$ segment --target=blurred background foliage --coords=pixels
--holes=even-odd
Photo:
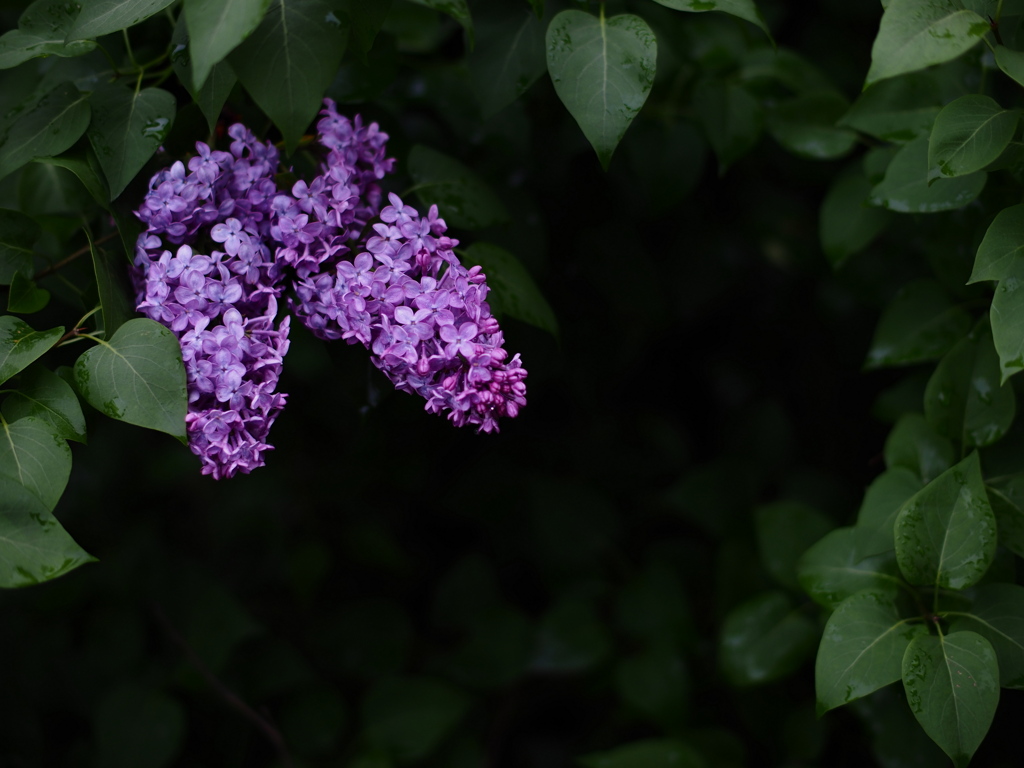
[[[557,316],[557,335],[505,316],[505,338],[529,370],[529,406],[497,436],[478,436],[425,414],[418,399],[395,393],[358,348],[320,343],[296,326],[280,389],[290,394],[265,469],[221,483],[200,476],[195,458],[174,440],[87,412],[89,446],[75,445],[72,478],[55,514],[97,562],[48,584],[0,594],[0,766],[248,766],[638,768],[661,766],[936,766],[944,759],[914,722],[901,694],[889,689],[816,719],[812,666],[823,619],[795,581],[795,558],[828,529],[852,522],[865,487],[882,470],[884,435],[900,413],[919,409],[925,378],[862,370],[877,317],[898,288],[912,278],[935,274],[960,288],[968,275],[975,245],[958,236],[976,210],[899,218],[866,250],[834,270],[819,238],[819,208],[844,161],[801,158],[779,144],[777,102],[789,93],[777,76],[759,77],[750,62],[796,53],[851,102],[860,92],[882,9],[879,4],[823,0],[810,8],[776,0],[758,3],[780,53],[757,27],[721,13],[682,14],[647,0],[609,1],[606,13],[639,12],[658,36],[657,78],[648,101],[604,171],[541,68],[524,97],[497,107],[480,72],[489,47],[527,3],[471,1],[477,47],[453,19],[423,4],[395,0],[365,60],[351,43],[327,95],[388,131],[399,171],[390,188],[401,193],[417,183],[409,152],[419,144],[458,159],[485,181],[508,215],[467,229],[448,219],[464,247],[484,240],[511,251],[532,275]],[[0,184],[2,206],[31,211],[47,225],[40,248],[58,255],[72,247],[84,199],[76,181],[60,170],[32,164]],[[740,85],[755,107],[724,148],[699,94]],[[166,84],[180,101],[166,156],[181,157],[210,132],[201,112],[175,80]],[[977,765],[1008,765],[1020,698],[1008,691]],[[786,639],[746,636],[745,614],[791,614]],[[273,127],[238,88],[224,113],[274,137]],[[770,523],[778,503],[798,506],[799,528],[782,533]],[[26,178],[46,171],[52,185],[39,202],[26,199],[39,186]],[[23,3],[2,2],[2,28],[13,29]],[[567,4],[534,2],[549,19]]]

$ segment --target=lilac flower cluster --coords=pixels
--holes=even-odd
[[[148,226],[137,240],[134,277],[139,311],[169,327],[179,339],[187,374],[189,405],[186,421],[190,449],[203,460],[202,472],[221,479],[262,466],[268,432],[287,395],[276,392],[282,361],[288,347],[289,317],[277,322],[278,299],[284,287],[284,273],[268,247],[272,217],[271,205],[278,190],[272,178],[278,164],[278,153],[271,144],[261,144],[244,126],[237,124],[230,127],[230,152],[214,151],[200,141],[187,169],[180,161],[155,175],[137,216]]]
[[[447,226],[433,205],[425,218],[394,194],[372,224],[372,233],[364,242],[360,234],[381,197],[374,181],[390,169],[383,157],[383,133],[351,124],[328,102],[318,126],[321,143],[330,150],[320,174],[307,189],[304,185],[280,219],[302,223],[282,232],[278,260],[296,268],[294,312],[317,336],[326,339],[342,338],[371,348],[373,364],[383,371],[398,389],[425,397],[428,412],[447,413],[456,426],[474,424],[483,432],[497,431],[500,416],[514,417],[525,403],[525,374],[518,354],[509,359],[497,320],[490,314],[485,277],[478,266],[467,270],[452,251],[459,242],[444,235]],[[354,258],[349,258],[352,240],[361,247]]]
[[[317,131],[327,154],[320,173],[310,184],[298,180],[287,195],[273,183],[279,155],[272,145],[261,143],[240,123],[229,127],[230,152],[214,151],[201,142],[187,169],[180,161],[154,176],[138,216],[147,226],[137,242],[134,277],[139,311],[171,328],[180,341],[188,378],[189,406],[187,422],[190,447],[203,461],[203,473],[221,478],[262,466],[268,430],[287,399],[276,389],[288,343],[289,317],[277,322],[278,303],[286,287],[290,288],[289,308],[317,337],[361,343],[372,351],[372,360],[400,390],[423,396],[428,412],[445,413],[457,425],[475,424],[481,432],[497,431],[500,416],[514,417],[525,403],[525,371],[517,354],[509,360],[500,328],[486,301],[488,289],[479,266],[467,270],[459,261],[435,205],[424,218],[393,193],[384,209],[379,181],[393,169],[394,160],[385,156],[387,137],[375,123],[364,126],[358,116],[351,122],[327,99]]]

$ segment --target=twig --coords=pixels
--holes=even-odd
[[[96,240],[90,246],[85,246],[59,262],[42,270],[33,277],[33,280],[37,281],[42,278],[57,271],[67,264],[85,254],[90,252],[91,248],[105,242],[109,241],[117,236],[118,232],[112,232]]]
[[[154,614],[167,633],[182,650],[190,662],[208,683],[228,705],[257,726],[274,746],[285,768],[293,768],[294,765],[280,731],[267,719],[254,710],[224,684],[209,668],[195,652],[169,619],[159,604],[155,604],[153,608]]]

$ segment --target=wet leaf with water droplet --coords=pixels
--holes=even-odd
[[[952,620],[950,627],[951,631],[970,630],[986,638],[992,645],[997,657],[1001,687],[1024,689],[1024,588],[1015,584],[995,583],[978,587],[972,605],[968,611],[951,613],[946,616]]]
[[[0,474],[0,588],[14,588],[40,583],[57,577],[95,559],[78,546],[43,503],[20,483]]]
[[[890,532],[890,547],[888,551],[876,552],[876,531],[863,527],[846,527],[832,531],[805,552],[798,562],[798,574],[800,586],[817,602],[828,608],[834,608],[855,593],[867,589],[892,588],[901,583]]]
[[[78,41],[65,43],[68,31],[74,23],[79,11],[79,5],[65,0],[35,0],[20,16],[17,29],[11,30],[0,36],[0,69],[10,68],[36,57],[54,56],[63,57],[74,57],[87,53],[97,47],[94,41]]]
[[[50,511],[54,508],[62,495],[70,474],[72,459],[70,448],[54,427],[43,419],[29,416],[10,423],[0,421],[0,473],[19,483],[36,496]]]
[[[927,135],[921,135],[904,145],[892,160],[886,170],[884,180],[874,187],[871,193],[870,203],[901,213],[933,213],[961,208],[975,200],[981,193],[986,184],[987,174],[981,171],[953,178],[932,178],[929,174],[929,139]]]
[[[133,26],[158,13],[172,4],[175,0],[83,0],[81,9],[67,37],[68,42],[90,38],[95,38]]]
[[[989,641],[975,632],[960,631],[942,635],[919,635],[908,646],[902,662],[902,676],[908,703],[917,720],[925,731],[952,760],[956,768],[965,768],[984,738],[992,722],[999,699],[999,673],[996,655]]]
[[[983,319],[974,330],[943,357],[929,381],[924,395],[924,409],[927,420],[937,431],[967,447],[977,447],[991,444],[1003,436],[1012,424],[1015,414],[1015,394],[1010,384],[1001,384],[1000,362],[994,346],[988,320]]]
[[[645,102],[653,84],[657,57],[657,40],[645,20],[631,14],[623,14],[608,19],[575,10],[565,10],[553,17],[546,34],[547,66],[556,92],[595,150],[602,165],[606,170],[616,147]]]
[[[1004,382],[1013,375],[1024,369],[1024,259],[1014,258],[1007,267],[996,288],[990,311],[990,320],[995,348],[999,356],[1002,378]]]
[[[895,536],[897,561],[904,576],[911,584],[960,590],[977,583],[985,573],[994,559],[997,542],[996,521],[986,493],[977,452],[972,452],[968,457],[942,474],[905,503],[896,519]]]
[[[174,119],[176,104],[174,96],[159,88],[147,88],[137,92],[127,86],[109,86],[97,90],[92,97],[94,116],[87,133],[96,156],[109,184],[111,199],[116,198],[156,151],[169,131]]]
[[[113,418],[167,433],[186,443],[185,418],[187,407],[186,381],[179,343],[169,329],[154,321],[144,318],[135,318],[123,324],[111,338],[84,352],[74,365],[75,382],[89,404]]]
[[[698,12],[717,11],[726,13],[756,25],[771,39],[771,34],[760,11],[752,0],[654,0],[662,5],[677,10],[689,12]]]
[[[884,79],[911,72],[955,58],[978,43],[990,28],[987,20],[974,11],[959,8],[946,0],[891,0],[884,11],[872,50],[872,62],[866,80],[865,87]]]
[[[898,606],[897,591],[894,587],[860,591],[845,599],[830,616],[824,630],[816,659],[815,672],[817,707],[820,714],[869,694],[900,679],[902,661],[906,648],[914,637],[927,633],[927,627],[902,616]]]
[[[0,384],[29,365],[52,347],[64,333],[64,327],[59,327],[40,332],[36,332],[24,322],[12,316],[1,316],[0,321]]]
[[[85,132],[90,120],[91,111],[88,96],[79,92],[72,83],[66,82],[57,86],[39,99],[34,105],[18,117],[0,136],[0,179],[36,158],[57,155],[70,148]]]

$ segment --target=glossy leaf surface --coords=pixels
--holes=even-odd
[[[929,180],[929,139],[924,136],[920,136],[902,147],[887,168],[883,181],[872,189],[870,203],[901,213],[934,213],[963,207],[978,197],[985,185],[987,174],[980,171],[955,178]]]
[[[83,550],[71,537],[41,501],[21,484],[5,475],[0,475],[0,588],[22,587],[53,579],[95,559]]]
[[[1000,362],[993,343],[987,320],[960,342],[940,361],[927,386],[924,401],[925,415],[931,425],[940,433],[968,447],[989,445],[1003,436],[1012,424],[1015,415],[1016,399],[1012,386],[1001,383]]]
[[[81,9],[67,37],[68,42],[89,38],[95,38],[133,26],[158,13],[171,4],[174,0],[83,0]]]
[[[566,10],[552,19],[546,34],[547,64],[556,92],[595,150],[603,167],[607,169],[614,151],[646,100],[653,84],[657,54],[657,42],[649,26],[639,16],[624,14],[609,19],[574,10]]]
[[[25,9],[18,21],[18,28],[4,33],[0,38],[0,69],[10,68],[36,57],[52,56],[71,57],[82,55],[94,49],[97,45],[92,41],[80,41],[65,43],[65,39],[78,14],[79,5],[61,0],[37,0]]]
[[[975,632],[961,631],[942,636],[922,635],[915,638],[908,647],[902,663],[902,676],[910,708],[925,731],[952,760],[956,768],[965,768],[987,732],[994,716],[999,697],[999,680],[996,656],[990,643]]]
[[[952,589],[963,589],[976,583],[982,577],[993,561],[997,542],[995,517],[987,498],[977,453],[973,452],[965,459],[942,474],[905,503],[896,519],[895,528],[896,553],[901,572],[910,583]]]
[[[973,283],[984,280],[1000,280],[1012,272],[1018,256],[1024,254],[1024,204],[1017,204],[1001,210],[989,226],[978,249],[969,283]]]
[[[6,397],[2,406],[3,416],[10,422],[29,416],[37,418],[49,424],[60,437],[85,443],[86,424],[78,399],[71,388],[64,380],[41,365],[31,367],[19,377],[17,390]]]
[[[999,157],[1012,139],[1019,120],[1015,112],[1001,108],[992,98],[977,93],[960,98],[946,105],[937,116],[929,140],[928,164],[933,173],[946,177],[963,176],[983,169]]]
[[[325,0],[271,0],[263,20],[254,32],[230,54],[229,60],[236,75],[259,106],[274,122],[284,135],[287,152],[292,152],[321,107],[321,101],[336,72],[345,48],[346,28],[335,14],[333,5]]]
[[[949,0],[890,0],[883,14],[878,34],[873,44],[871,65],[866,80],[866,85],[953,59],[977,44],[990,28],[987,20],[973,11],[964,8]]]
[[[70,448],[49,423],[40,418],[29,416],[10,423],[0,421],[0,473],[18,482],[37,497],[51,511],[56,505],[64,491],[71,471],[72,459]]]
[[[171,128],[175,114],[175,99],[169,92],[156,88],[149,88],[136,92],[128,88],[115,86],[96,91],[91,98],[94,116],[87,133],[91,144],[109,185],[111,199],[116,198],[160,146]]]
[[[40,99],[26,112],[18,117],[0,136],[0,179],[22,166],[35,158],[59,154],[69,148],[81,137],[89,123],[91,112],[87,95],[81,93],[68,81],[57,86]]]
[[[222,0],[218,2],[208,2],[204,0],[184,0],[183,9],[189,32],[189,49],[192,71],[192,80],[190,87],[201,92],[213,68],[258,27],[271,0]]]
[[[894,589],[860,591],[844,600],[829,617],[819,647],[815,669],[817,704],[819,714],[869,694],[900,679],[904,654],[913,637],[927,634],[927,628],[919,621],[915,623],[900,615]]]
[[[47,351],[60,339],[64,332],[63,326],[45,331],[36,332],[24,322],[11,316],[1,316],[0,321],[0,384],[29,365]]]
[[[878,552],[876,531],[863,527],[846,527],[832,531],[807,550],[800,559],[798,567],[799,584],[815,601],[828,608],[834,608],[855,593],[869,589],[892,589],[900,584],[899,571],[893,550]]]
[[[75,381],[80,392],[93,407],[112,418],[167,433],[184,441],[186,404],[185,374],[178,342],[170,330],[147,318],[135,318],[123,324],[111,338],[86,351],[78,358],[74,368]]]
[[[979,634],[990,642],[997,656],[1000,683],[1002,687],[1024,689],[1024,588],[1014,584],[994,583],[979,586],[969,611],[949,613],[952,631],[968,630]]]

